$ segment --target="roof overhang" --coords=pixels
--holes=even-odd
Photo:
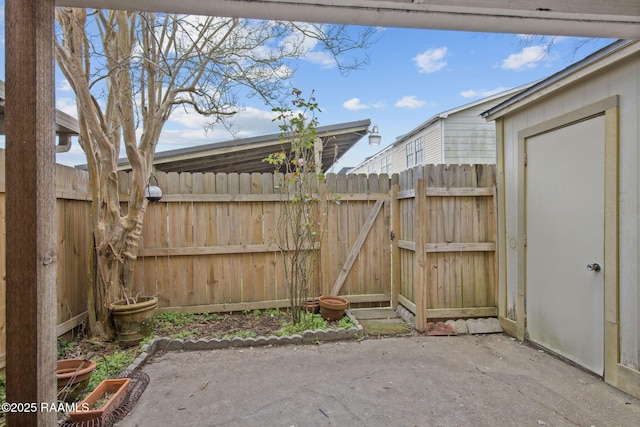
[[[270,134],[250,138],[238,139],[222,142],[156,153],[153,162],[154,170],[168,172],[204,172],[227,173],[256,173],[273,172],[273,166],[263,161],[268,155],[280,151],[289,151],[291,142],[285,141],[284,146],[280,140],[280,134]],[[343,155],[364,136],[369,132],[370,119],[318,127],[316,132],[323,143],[322,159],[323,169],[327,170]],[[130,169],[127,159],[120,159],[119,170],[126,170]]]
[[[640,41],[620,40],[613,43],[543,80],[531,86],[527,89],[482,113],[482,117],[488,121],[492,121],[518,110],[526,105],[544,98],[551,93],[562,89],[609,66],[618,61],[640,52]]]
[[[58,0],[57,5],[111,9],[140,10],[200,15],[225,16],[310,22],[327,22],[341,24],[488,32],[640,39],[640,3],[636,0],[612,0],[604,1],[582,0],[483,0],[254,0],[218,0],[212,1],[192,0]]]
[[[56,152],[67,152],[71,147],[71,136],[75,136],[79,135],[79,124],[77,119],[59,110],[55,110],[55,132],[58,137],[58,142],[56,146]],[[5,82],[0,79],[0,135],[5,135]]]

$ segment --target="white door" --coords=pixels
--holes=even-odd
[[[528,339],[600,375],[604,368],[604,256],[604,117],[600,116],[526,139],[525,148],[527,155],[526,178],[526,320]]]

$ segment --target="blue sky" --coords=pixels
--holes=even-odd
[[[370,147],[365,137],[338,162],[338,168],[354,166],[437,113],[465,104],[500,91],[519,86],[551,75],[613,41],[601,39],[582,44],[585,39],[570,38],[530,37],[518,35],[389,28],[380,29],[376,42],[370,49],[371,64],[344,76],[314,48],[298,65],[297,72],[290,82],[307,96],[313,91],[322,111],[318,117],[321,126],[370,118],[379,128],[383,143],[378,147]],[[234,139],[228,130],[221,126],[205,134],[203,129],[206,119],[194,114],[186,114],[178,110],[164,128],[157,151],[161,151]],[[235,137],[246,137],[278,132],[277,123],[272,122],[273,112],[259,100],[246,99],[244,109],[234,120]],[[76,117],[74,95],[60,74],[56,81],[56,107]],[[57,155],[57,162],[70,165],[85,163],[83,151],[75,144],[70,152]],[[4,1],[2,1],[2,35],[1,78],[4,79]]]

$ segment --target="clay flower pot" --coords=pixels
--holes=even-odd
[[[86,421],[88,425],[95,425],[87,422],[91,421],[96,422],[96,425],[104,425],[108,414],[116,409],[122,402],[126,396],[131,379],[129,378],[122,378],[120,379],[110,379],[104,380],[84,399],[78,405],[76,411],[69,412],[72,421],[77,423]]]
[[[320,312],[320,304],[318,299],[307,299],[309,300],[302,301],[301,304],[301,309],[305,312],[316,314]]]
[[[339,296],[320,296],[319,299],[320,309],[320,313],[323,318],[328,321],[333,321],[340,320],[344,315],[346,309],[348,305],[348,301],[344,298]]]
[[[96,367],[96,362],[92,360],[81,359],[65,359],[57,361],[57,367],[56,371],[58,395],[59,399],[70,403],[75,401],[77,397],[85,391],[93,371]]]
[[[152,334],[153,326],[153,317],[158,301],[156,297],[139,297],[136,302],[127,304],[127,300],[121,300],[111,304],[111,313],[120,345],[124,347],[136,345],[144,338]]]

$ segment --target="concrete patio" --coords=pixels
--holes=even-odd
[[[170,425],[193,426],[539,426],[640,426],[640,401],[606,384],[595,376],[502,334],[454,336],[417,336],[299,345],[233,348],[207,351],[171,352],[153,357],[142,367],[152,380],[131,413],[116,425],[123,427]]]

